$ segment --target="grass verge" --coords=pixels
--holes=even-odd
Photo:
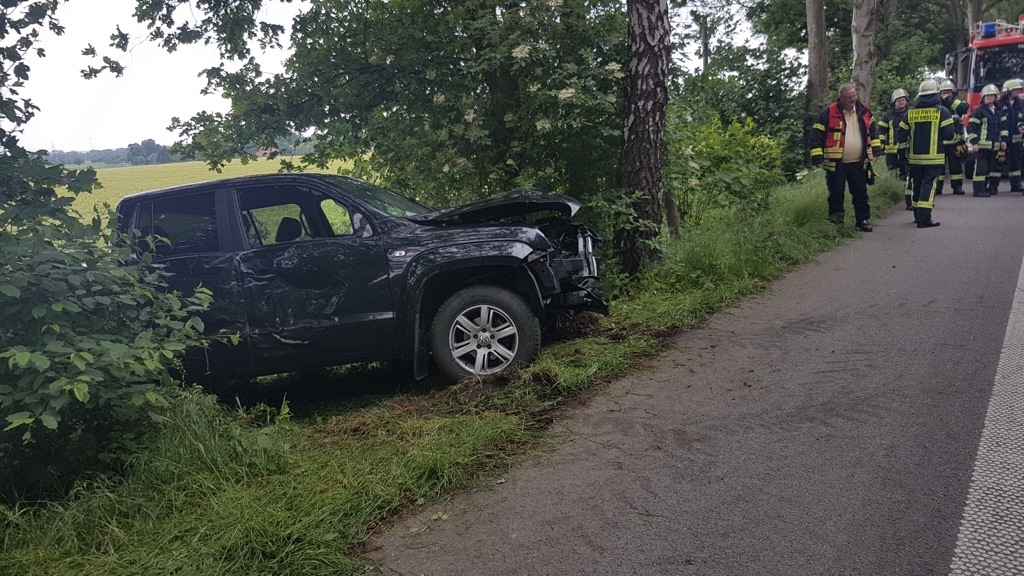
[[[665,261],[641,275],[612,306],[613,315],[586,329],[591,334],[546,345],[538,361],[519,374],[440,388],[386,394],[342,403],[295,426],[287,410],[262,407],[233,412],[199,391],[188,391],[118,481],[93,480],[62,501],[0,510],[3,548],[0,573],[26,576],[59,574],[96,575],[161,574],[216,575],[235,574],[314,575],[361,574],[368,568],[359,547],[396,510],[471,487],[507,468],[516,457],[539,444],[556,408],[635,368],[640,361],[662,350],[671,334],[700,324],[712,313],[766,287],[773,279],[857,234],[851,227],[836,228],[825,221],[824,186],[819,171],[804,182],[778,191],[771,211],[754,217],[721,215],[665,244]],[[872,192],[875,215],[882,214],[903,195],[898,181],[882,174]]]

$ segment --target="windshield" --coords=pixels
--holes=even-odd
[[[1008,44],[1003,45],[978,48],[975,53],[973,67],[973,91],[979,92],[986,84],[992,84],[1001,89],[1004,82],[1009,79],[1024,77],[1024,44]]]
[[[404,196],[396,191],[376,186],[367,182],[343,176],[332,175],[325,177],[352,196],[386,214],[399,217],[406,217],[433,212],[432,208]]]

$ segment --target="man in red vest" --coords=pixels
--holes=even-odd
[[[810,133],[811,162],[816,166],[822,165],[826,171],[826,182],[828,190],[828,207],[829,219],[838,225],[844,222],[845,188],[849,186],[855,213],[856,228],[864,232],[872,232],[867,190],[868,180],[868,165],[881,151],[875,130],[870,109],[859,101],[856,86],[851,83],[840,85],[838,99],[829,105],[819,116]]]

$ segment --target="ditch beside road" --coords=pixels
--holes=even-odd
[[[697,574],[701,575],[942,574],[949,572],[1024,254],[1024,196],[1004,193],[989,199],[944,195],[937,198],[935,216],[941,227],[917,230],[908,211],[895,210],[867,233],[780,280],[765,294],[716,315],[706,327],[678,335],[667,353],[651,360],[643,370],[610,385],[556,426],[561,442],[513,469],[498,483],[410,513],[368,544],[379,575],[551,575]]]

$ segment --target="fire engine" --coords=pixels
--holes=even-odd
[[[1004,82],[1012,78],[1024,78],[1024,14],[1020,14],[1017,24],[1000,21],[976,23],[970,30],[970,42],[969,47],[946,56],[945,68],[947,76],[953,79],[959,91],[964,94],[972,109],[980,103],[980,93],[985,85],[992,84],[1001,89]]]

